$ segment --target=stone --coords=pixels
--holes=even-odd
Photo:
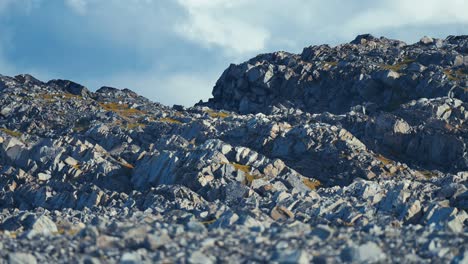
[[[431,37],[425,36],[424,37],[420,39],[420,43],[426,45],[432,44],[434,41]]]
[[[71,157],[68,157],[63,161],[70,166],[76,166],[78,165],[78,161],[75,159]]]
[[[48,173],[38,173],[38,179],[41,181],[45,181],[50,180],[52,176]]]
[[[328,226],[324,225],[318,225],[317,227],[313,228],[313,229],[310,233],[310,235],[315,236],[322,240],[326,240],[330,238],[334,234],[334,230]]]
[[[27,74],[13,77],[0,75],[0,257],[6,262],[15,253],[30,254],[40,263],[119,263],[186,263],[236,263],[265,262],[288,263],[416,263],[434,260],[444,263],[464,261],[468,198],[468,171],[467,132],[468,106],[466,70],[468,36],[452,36],[409,44],[396,40],[364,34],[349,43],[337,45],[315,45],[307,47],[300,53],[276,52],[261,54],[243,63],[232,64],[222,74],[213,88],[213,97],[192,107],[166,106],[148,99],[128,89],[103,87],[95,92],[71,81],[59,80],[43,82]]]
[[[279,250],[281,251],[276,251],[274,255],[273,256],[272,261],[280,263],[298,263],[303,264],[310,263],[311,258],[307,252],[303,250]]]
[[[135,264],[143,262],[141,257],[138,253],[134,252],[127,252],[122,255],[122,256],[119,263],[122,264]]]
[[[455,256],[451,262],[452,263],[460,264],[464,264],[468,263],[468,250],[466,250],[460,254],[456,256]]]
[[[403,218],[405,222],[410,223],[416,223],[422,215],[422,208],[421,204],[419,200],[415,200],[412,204],[411,203],[404,213]]]
[[[290,210],[283,206],[275,206],[272,210],[270,214],[270,215],[275,221],[282,220],[293,219],[294,217],[294,215]]]
[[[58,230],[56,224],[48,217],[44,215],[37,217],[33,215],[30,215],[25,219],[24,224],[25,228],[28,230],[27,235],[29,237],[33,237],[37,235],[52,235],[58,232]]]
[[[373,242],[368,242],[359,246],[349,247],[343,250],[340,255],[342,261],[349,262],[353,262],[364,263],[362,262],[371,263],[380,262],[386,260],[386,254],[382,251],[378,245]]]
[[[413,72],[417,72],[419,73],[424,71],[425,69],[426,71],[426,67],[421,64],[420,64],[416,62],[413,62],[409,64],[407,68],[407,71]]]
[[[427,224],[433,224],[431,223],[437,224],[441,224],[447,221],[452,217],[457,214],[458,210],[456,208],[450,207],[445,207],[437,205],[433,205],[427,212],[424,217]]]
[[[158,236],[153,234],[148,234],[145,238],[144,244],[146,249],[153,251],[160,249],[162,247],[163,247],[171,242],[171,238],[166,234],[162,234]]]
[[[8,254],[8,263],[11,264],[36,264],[37,262],[36,258],[31,254],[27,253],[24,253],[18,252],[16,253],[12,253]]]
[[[190,252],[189,258],[188,256],[187,262],[193,264],[206,264],[213,263],[215,262],[201,251],[195,251],[191,253]]]
[[[221,215],[213,224],[215,226],[219,228],[223,227],[225,228],[231,226],[236,223],[239,219],[239,216],[235,213],[229,210],[230,211],[226,211],[223,213]]]

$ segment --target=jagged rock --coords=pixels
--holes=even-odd
[[[173,262],[283,262],[287,263],[384,262],[455,262],[464,258],[468,201],[467,100],[466,90],[468,38],[464,36],[450,36],[445,39],[424,38],[414,45],[364,33],[351,42],[333,47],[326,45],[306,47],[300,55],[282,52],[260,55],[244,63],[229,66],[213,88],[213,99],[193,107],[167,107],[149,100],[128,89],[105,87],[93,92],[78,84],[64,80],[40,81],[30,75],[0,76],[0,258],[37,262],[97,263],[101,260],[108,263]]]
[[[346,262],[373,263],[382,261],[386,259],[385,253],[381,250],[379,246],[372,242],[369,242],[356,247],[351,247],[346,249],[341,252],[341,259]]]
[[[271,216],[275,221],[280,220],[293,219],[294,217],[294,215],[290,210],[283,206],[277,206],[273,208],[270,214]]]
[[[422,38],[421,38],[420,42],[425,45],[432,44],[434,41],[431,37],[425,36]]]
[[[27,253],[23,253],[17,252],[19,253],[12,253],[8,254],[8,263],[11,264],[36,264],[37,262],[36,258],[31,254]]]
[[[28,237],[32,237],[36,235],[50,235],[58,232],[57,226],[55,224],[51,219],[44,215],[37,217],[30,215],[24,220],[25,226],[28,231],[27,235]]]

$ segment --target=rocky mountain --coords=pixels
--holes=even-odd
[[[468,125],[468,36],[450,36],[444,40],[425,37],[415,44],[408,45],[400,41],[361,35],[350,43],[332,47],[325,45],[307,47],[300,55],[283,52],[260,55],[240,65],[231,65],[222,75],[213,90],[213,98],[189,108],[178,106],[168,107],[151,101],[128,89],[103,87],[94,92],[79,84],[65,80],[40,81],[29,75],[0,76],[0,259],[0,263],[64,262],[69,263],[215,263],[234,262],[321,263],[351,262],[356,263],[468,263]]]

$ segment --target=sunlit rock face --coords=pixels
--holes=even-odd
[[[468,156],[467,152],[468,36],[451,36],[445,39],[422,38],[420,42],[410,45],[397,40],[361,35],[351,42],[333,47],[325,45],[307,47],[300,55],[282,52],[260,55],[242,64],[228,66],[213,89],[213,98],[194,107],[166,106],[152,102],[128,89],[103,87],[94,92],[79,84],[66,80],[41,81],[29,75],[0,76],[0,257],[12,263],[88,262],[93,263],[187,262],[194,263],[238,262],[321,263],[351,262],[362,263],[428,263],[432,262],[463,263],[468,259],[466,248],[468,196]]]

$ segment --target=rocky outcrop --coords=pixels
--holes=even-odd
[[[358,106],[369,111],[394,109],[400,104],[415,99],[448,96],[466,101],[468,55],[466,54],[467,36],[449,37],[445,40],[437,39],[430,42],[426,39],[410,46],[403,42],[382,37],[376,38],[370,35],[361,35],[349,44],[344,44],[333,47],[326,45],[306,47],[301,54],[293,54],[285,52],[278,52],[260,55],[240,65],[231,65],[221,76],[213,90],[213,97],[206,105],[216,108],[236,111],[241,113],[270,112],[273,106],[293,106],[309,112],[319,113],[326,111],[339,114],[347,112],[352,108]]]
[[[71,262],[100,263],[182,262],[195,263],[240,262],[316,263],[354,262],[373,263],[419,263],[442,262],[462,263],[468,256],[466,245],[468,214],[467,100],[466,96],[468,37],[452,36],[443,40],[426,37],[416,44],[408,45],[400,41],[361,35],[350,43],[332,47],[325,45],[308,47],[299,55],[282,52],[261,55],[240,65],[231,65],[223,74],[214,88],[211,101],[192,107],[168,107],[151,101],[128,89],[103,87],[94,92],[79,84],[65,80],[40,81],[30,75],[0,76],[0,258],[13,263]]]

